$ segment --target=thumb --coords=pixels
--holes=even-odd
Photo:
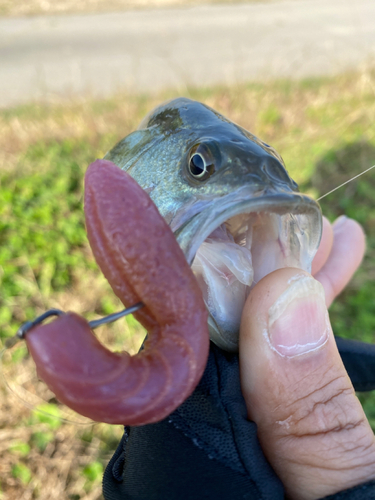
[[[266,456],[285,486],[287,497],[293,499],[317,499],[365,482],[375,477],[375,443],[372,431],[341,360],[331,329],[322,285],[307,273],[298,269],[287,268],[273,272],[258,283],[251,292],[243,312],[240,336],[240,364],[242,389],[245,399],[249,418],[257,423],[259,440]]]

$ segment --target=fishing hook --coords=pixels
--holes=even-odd
[[[9,342],[12,346],[17,341],[25,338],[26,333],[36,326],[42,323],[46,319],[52,316],[62,316],[65,312],[58,309],[50,309],[31,321],[26,322],[18,329],[16,334],[13,338],[9,339]],[[121,318],[128,315],[133,313],[145,306],[142,302],[138,302],[130,307],[118,312],[109,315],[99,319],[89,322],[90,329],[94,329],[104,324],[116,321]]]

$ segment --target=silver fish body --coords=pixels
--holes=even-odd
[[[309,270],[320,241],[322,229],[321,209],[316,201],[298,192],[298,185],[289,177],[281,157],[274,149],[204,104],[185,98],[179,98],[163,104],[146,116],[137,130],[120,141],[105,157],[129,173],[149,195],[173,231],[200,284],[210,315],[209,322],[211,339],[224,350],[233,351],[238,350],[238,334],[243,304],[250,290],[263,276],[281,267],[298,267]]]

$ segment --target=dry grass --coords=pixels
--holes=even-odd
[[[22,345],[18,344],[4,354],[2,370],[3,383],[0,382],[0,454],[2,458],[0,465],[0,499],[13,500],[49,500],[53,499],[66,500],[102,500],[101,483],[103,469],[99,469],[98,476],[92,481],[83,472],[92,464],[105,467],[112,455],[123,433],[123,426],[112,426],[105,424],[93,424],[58,405],[62,417],[72,420],[67,422],[51,418],[45,422],[43,413],[33,410],[46,401],[55,402],[54,396],[37,377],[34,364]],[[107,283],[101,276],[88,272],[84,279],[77,280],[73,289],[62,293],[53,293],[48,296],[43,295],[31,275],[28,285],[34,289],[36,300],[40,305],[40,312],[52,307],[75,311],[82,314],[87,311],[95,310],[96,304],[105,294],[113,295]],[[133,355],[137,352],[143,338],[141,334],[134,336],[124,320],[100,329],[99,340],[113,350],[125,349]],[[40,434],[52,436],[44,449],[37,444]],[[29,444],[26,455],[17,452],[17,445]],[[20,463],[26,467],[30,474],[25,477],[17,469]],[[21,310],[27,307],[27,301],[21,297],[16,307]],[[25,354],[16,361],[10,359],[22,350]],[[123,309],[119,303],[118,310]],[[15,450],[11,451],[13,445]]]
[[[151,96],[121,94],[111,99],[67,102],[52,104],[23,106],[0,113],[0,169],[4,171],[25,166],[20,159],[29,146],[41,141],[46,144],[66,138],[85,142],[91,149],[94,157],[100,157],[120,139],[136,128],[142,117],[161,101],[182,95],[203,101],[273,145],[285,158],[288,167],[298,182],[306,178],[305,168],[301,168],[301,161],[309,171],[308,164],[313,165],[316,158],[307,157],[300,149],[300,145],[315,144],[317,158],[322,147],[336,146],[338,137],[344,139],[355,136],[359,126],[367,127],[368,136],[362,136],[364,140],[373,139],[373,124],[375,120],[375,76],[373,70],[365,70],[359,73],[346,75],[332,79],[308,80],[301,82],[284,81],[267,84],[239,85],[235,87],[220,87],[203,90],[185,88],[181,91],[164,92]]]
[[[138,9],[147,9],[177,7],[187,7],[202,4],[201,0],[78,0],[0,0],[0,15],[16,17],[15,16],[43,15],[50,14],[69,14],[103,12],[111,12]],[[230,3],[259,2],[268,0],[205,0],[203,3],[207,4]]]
[[[102,473],[122,436],[123,427],[104,424],[93,424],[60,405],[61,416],[71,421],[65,422],[59,418],[43,420],[44,414],[34,410],[46,401],[55,403],[54,396],[37,377],[34,364],[23,345],[17,345],[6,351],[2,360],[0,390],[0,499],[6,500],[55,500],[99,500],[103,498],[101,485]],[[113,297],[113,293],[105,279],[97,273],[88,271],[83,279],[76,278],[72,288],[60,293],[43,293],[37,283],[31,269],[29,273],[19,279],[25,280],[25,287],[33,294],[33,301],[39,313],[51,307],[56,307],[66,311],[71,310],[81,314],[95,310],[99,301],[106,295]],[[102,343],[113,350],[126,350],[133,355],[137,352],[143,339],[142,333],[134,335],[134,329],[130,330],[128,324],[123,320],[101,328],[98,335]],[[14,303],[15,313],[24,321],[24,312],[29,305],[26,297],[17,297]],[[85,476],[85,469],[93,464],[101,466],[94,481]],[[40,448],[38,442],[40,434],[51,436],[45,448]],[[18,446],[29,445],[26,454],[19,453]],[[20,465],[26,467],[26,473],[17,469]],[[18,354],[19,358],[16,362],[11,358]],[[119,311],[123,306],[117,301]]]
[[[96,425],[94,430],[101,438],[93,438],[89,444],[85,444],[82,438],[85,430],[72,425],[62,424],[60,428],[53,432],[54,436],[43,452],[32,446],[28,453],[27,460],[23,460],[17,452],[8,452],[12,445],[30,442],[30,437],[38,433],[50,433],[49,427],[39,422],[25,426],[25,415],[23,425],[11,428],[13,423],[5,420],[1,423],[7,427],[0,433],[0,449],[3,458],[0,467],[0,476],[2,480],[2,489],[7,500],[26,500],[36,498],[45,500],[78,498],[88,500],[102,499],[100,479],[85,493],[87,480],[82,474],[82,469],[89,464],[97,460],[103,434],[103,424]],[[18,477],[14,477],[14,469],[21,461],[26,463],[32,475],[30,481],[26,484]],[[12,403],[7,405],[8,414],[22,416],[22,411],[16,411]],[[123,430],[119,428],[112,432],[119,440]]]
[[[17,345],[4,354],[2,372],[3,382],[0,388],[0,454],[2,458],[0,465],[0,497],[9,500],[27,500],[31,499],[46,500],[56,499],[97,500],[102,499],[101,484],[103,469],[111,457],[123,433],[123,426],[112,426],[105,424],[93,424],[69,411],[63,406],[59,405],[61,417],[68,420],[49,418],[45,421],[45,415],[34,409],[45,402],[55,402],[53,395],[37,377],[34,364],[23,345]],[[92,301],[108,291],[108,285],[96,276],[93,282],[84,280],[86,285],[91,284],[95,287],[88,293],[79,286],[72,292],[51,297],[50,306],[61,306],[64,310],[87,311],[86,307],[93,307]],[[143,337],[131,335],[125,323],[120,321],[112,327],[103,329],[100,334],[101,341],[114,350],[125,349],[134,354],[138,349]],[[92,480],[85,475],[85,469],[93,464],[100,467],[97,477]],[[45,449],[39,443],[41,434],[49,437]],[[24,355],[16,362],[10,360],[16,353],[24,350]],[[20,463],[28,470],[25,477],[17,469]],[[28,447],[25,454],[19,452],[18,447],[27,443]]]

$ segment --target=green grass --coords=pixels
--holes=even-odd
[[[24,464],[20,462],[15,465],[14,465],[12,469],[12,473],[13,477],[19,479],[22,483],[23,485],[27,485],[30,481],[32,477],[32,473],[30,469]]]
[[[133,130],[145,114],[162,100],[175,97],[176,93],[166,92],[156,96],[137,96],[119,95],[112,99],[59,105],[29,105],[0,112],[0,339],[4,340],[14,334],[21,323],[52,307],[76,311],[89,317],[111,313],[121,307],[100,273],[92,257],[85,234],[82,204],[84,172],[91,161],[101,156],[120,139]],[[312,79],[301,82],[282,81],[263,85],[257,84],[189,90],[184,95],[203,101],[254,133],[281,153],[291,174],[304,190],[315,196],[321,195],[375,163],[375,74],[370,72],[331,79]],[[0,476],[1,489],[7,499],[19,498],[25,487],[32,489],[35,498],[45,499],[51,494],[42,479],[47,471],[54,484],[61,484],[58,498],[100,498],[100,476],[121,435],[121,428],[110,426],[76,426],[28,409],[3,390],[0,406],[0,430],[9,430],[10,451],[5,458],[7,472]],[[368,236],[368,251],[362,268],[331,309],[333,328],[337,335],[374,342],[375,324],[375,175],[374,171],[323,199],[322,206],[325,214],[332,219],[343,213],[360,221]],[[102,329],[101,338],[115,349],[127,348],[134,353],[144,332],[133,318]],[[4,362],[4,370],[8,377],[28,389],[28,377],[22,376],[21,367],[31,370],[25,347],[17,344]],[[371,423],[375,426],[375,396],[360,396]],[[52,395],[46,392],[44,398],[59,412]]]

